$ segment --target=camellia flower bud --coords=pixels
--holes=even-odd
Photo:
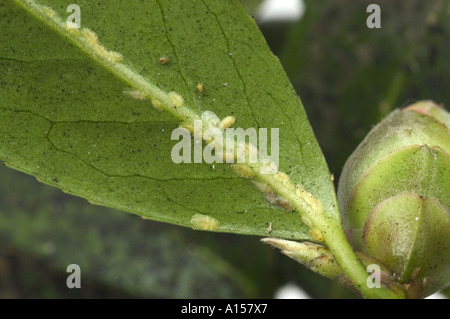
[[[422,298],[450,285],[450,113],[432,102],[424,101],[414,104],[402,110],[395,110],[372,130],[347,161],[339,182],[338,198],[344,226],[349,240],[355,249],[373,257],[394,274],[394,280],[403,285],[409,298]]]

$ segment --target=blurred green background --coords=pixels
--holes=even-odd
[[[2,166],[0,170],[0,298],[273,298],[280,287],[288,283],[297,284],[312,298],[356,298],[348,290],[311,272],[273,249],[260,243],[257,237],[201,232],[151,221],[145,221],[134,215],[88,204],[85,200],[65,194],[59,190],[39,183],[31,177]],[[429,99],[439,103],[450,104],[450,6],[448,0],[421,1],[417,0],[401,1],[305,0],[305,14],[298,20],[258,20],[259,0],[241,0],[247,11],[254,16],[273,51],[279,58],[302,100],[336,182],[346,159],[371,128],[392,110],[421,99]],[[372,3],[379,4],[382,10],[382,29],[367,29],[366,24],[366,7]],[[74,263],[81,267],[81,289],[68,289],[66,267]]]

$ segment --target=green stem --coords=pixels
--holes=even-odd
[[[260,174],[256,176],[269,185],[278,194],[282,196],[292,203],[295,208],[301,215],[306,217],[321,233],[323,237],[323,241],[331,252],[343,271],[352,282],[354,286],[365,298],[380,299],[395,299],[404,298],[403,295],[383,287],[379,288],[370,288],[367,284],[367,280],[369,276],[364,267],[349,243],[346,237],[340,221],[325,215],[324,210],[319,210],[310,204],[308,198],[299,197],[294,190],[283,182],[276,179],[275,175],[264,175]]]

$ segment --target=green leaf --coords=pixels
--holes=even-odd
[[[0,295],[6,298],[9,286],[17,298],[57,297],[98,297],[191,298],[272,298],[275,289],[283,283],[274,268],[288,261],[274,250],[269,250],[256,239],[251,240],[247,237],[225,234],[218,236],[212,233],[196,232],[167,224],[144,222],[136,216],[111,209],[90,205],[82,199],[63,194],[57,189],[36,182],[31,176],[0,166],[0,195],[0,259],[3,263],[0,269]],[[69,275],[66,271],[68,265],[74,263],[80,266],[82,274],[82,289],[67,289],[65,282]],[[12,259],[19,259],[18,263],[23,265],[22,272],[4,266]],[[290,273],[299,276],[299,272],[293,269]],[[5,254],[9,257],[6,261],[1,259]],[[54,275],[45,275],[44,271]],[[281,260],[274,263],[274,258]]]
[[[248,14],[253,15],[257,12],[257,10],[260,5],[262,1],[263,0],[240,0],[241,5],[243,6],[248,13]]]
[[[350,297],[349,291],[336,283],[311,272],[267,246],[260,243],[259,239],[229,234],[220,234],[205,232],[194,232],[189,229],[156,222],[142,222],[138,216],[103,207],[90,205],[82,199],[61,193],[58,189],[36,182],[31,176],[0,166],[0,264],[0,295],[4,298],[92,298],[122,298],[126,297],[157,298],[272,298],[277,288],[289,281],[303,288],[312,298],[335,298]],[[80,266],[82,274],[82,289],[68,289],[64,283],[69,275],[66,271],[68,265],[75,263]]]
[[[43,10],[33,2],[7,0],[0,4],[0,27],[3,40],[0,44],[0,157],[11,167],[35,176],[41,181],[98,204],[124,210],[146,218],[191,227],[192,215],[201,214],[216,218],[220,224],[216,231],[269,236],[268,227],[272,226],[272,236],[290,239],[311,239],[307,228],[297,214],[269,204],[251,182],[234,173],[230,164],[175,164],[171,159],[171,149],[178,141],[171,141],[171,132],[180,125],[176,117],[155,109],[148,100],[136,100],[123,93],[138,82],[162,98],[173,90],[184,98],[186,109],[199,114],[207,110],[213,111],[221,118],[230,115],[237,117],[235,127],[250,128],[280,128],[280,171],[286,172],[294,183],[301,183],[306,190],[321,200],[327,214],[338,220],[334,188],[324,159],[307,119],[300,100],[293,89],[276,57],[272,54],[256,26],[237,1],[88,1],[78,1],[81,11],[81,26],[95,32],[104,48],[122,54],[123,60],[119,63],[104,60],[80,45],[77,36],[57,27],[49,17],[55,13],[64,21],[70,15],[65,11],[68,4],[55,0],[39,1],[53,10]],[[32,4],[25,9],[19,6],[18,2]],[[167,63],[160,63],[160,57],[170,58]]]

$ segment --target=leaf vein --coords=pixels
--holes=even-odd
[[[261,127],[252,109],[250,100],[248,94],[246,84],[239,69],[236,61],[232,55],[231,53],[231,49],[230,42],[221,23],[220,22],[216,13],[211,10],[204,0],[201,0],[203,4],[206,8],[214,17],[216,21],[216,22],[220,29],[226,44],[229,56],[233,64],[240,82],[241,82],[243,93],[245,97],[246,101],[246,105],[252,117],[255,121],[257,125],[257,127]]]
[[[180,59],[175,48],[175,46],[169,36],[169,33],[167,27],[167,23],[163,8],[159,0],[156,0],[157,3],[160,9],[164,28],[164,33],[166,37],[167,40],[172,48],[173,54],[175,58],[178,63],[178,67],[177,68],[180,75],[183,81],[187,91],[189,91],[189,85],[185,75],[184,74],[181,67]]]

